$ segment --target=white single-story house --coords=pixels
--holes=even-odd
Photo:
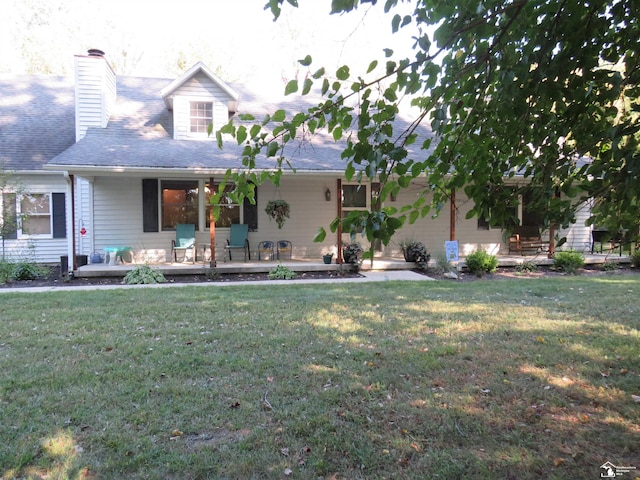
[[[4,258],[19,259],[28,256],[42,263],[58,263],[65,254],[68,258],[100,252],[110,246],[131,246],[135,263],[171,262],[171,244],[177,223],[194,224],[199,245],[214,245],[216,260],[222,261],[231,223],[248,223],[252,259],[260,241],[289,240],[293,246],[293,258],[320,260],[323,253],[336,252],[338,238],[330,233],[322,244],[313,242],[320,226],[327,228],[340,209],[345,212],[371,205],[371,186],[346,183],[340,145],[329,136],[316,135],[311,141],[290,146],[287,158],[296,171],[285,170],[278,189],[268,182],[257,187],[257,203],[224,207],[211,234],[208,199],[212,181],[215,186],[228,168],[240,168],[241,147],[231,140],[220,150],[206,128],[211,122],[215,131],[235,115],[248,112],[259,119],[281,107],[290,112],[303,111],[308,104],[306,97],[284,97],[282,101],[272,102],[239,85],[225,83],[200,62],[176,79],[117,77],[103,53],[96,50],[76,56],[75,78],[21,75],[0,75],[0,169],[11,174],[25,194],[3,192],[1,213],[18,217],[17,227],[5,232],[2,245]],[[428,217],[403,227],[396,235],[396,241],[378,251],[381,258],[402,258],[398,243],[407,237],[422,241],[432,253],[444,252],[444,243],[455,235],[462,255],[481,248],[496,254],[508,252],[502,230],[465,217],[472,205],[462,192],[457,192],[454,209],[445,208],[436,218]],[[591,229],[583,223],[588,213],[587,208],[569,230],[557,232],[568,240],[564,247],[585,251],[591,246]],[[281,198],[291,204],[291,217],[281,229],[264,212],[266,202]],[[394,199],[398,206],[412,203],[424,187],[418,180]],[[257,171],[274,168],[272,160],[258,158]],[[421,134],[425,137],[431,133],[425,128]],[[527,212],[520,206],[521,219]]]

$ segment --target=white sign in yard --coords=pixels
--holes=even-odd
[[[445,249],[446,257],[449,262],[459,262],[458,245],[458,241],[445,241]]]

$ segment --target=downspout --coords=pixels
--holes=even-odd
[[[342,190],[342,183],[340,177],[337,180],[337,192],[336,196],[337,208],[337,214],[340,219],[337,230],[337,264],[343,264],[342,247]]]

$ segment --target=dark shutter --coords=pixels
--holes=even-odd
[[[4,239],[17,239],[17,227],[18,223],[16,205],[17,198],[15,193],[5,193],[3,196],[3,220],[2,227],[3,231],[0,232],[0,236],[4,236]]]
[[[255,200],[255,204],[252,204],[249,200],[245,199],[243,205],[243,222],[248,225],[248,230],[254,232],[258,230],[258,213],[257,209],[258,201],[258,189],[256,185],[254,192]]]
[[[143,206],[143,232],[159,232],[159,220],[158,189],[158,179],[143,179],[142,182]]]
[[[53,234],[53,238],[66,238],[66,208],[65,193],[52,193],[52,198]]]

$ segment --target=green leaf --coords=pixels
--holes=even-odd
[[[336,72],[336,76],[340,81],[344,81],[348,79],[350,75],[350,71],[349,67],[345,65],[345,66],[340,67]]]
[[[307,95],[310,91],[313,85],[313,81],[311,79],[307,78],[304,81],[302,95]]]
[[[275,112],[272,117],[272,121],[277,122],[282,122],[284,121],[286,117],[286,113],[285,110],[281,109]]]
[[[348,162],[347,166],[345,170],[345,177],[348,182],[352,181],[353,177],[355,173],[355,168],[352,162]]]
[[[318,79],[322,77],[325,73],[325,68],[323,67],[319,69],[314,73],[312,74],[312,78],[317,80]]]
[[[375,60],[370,63],[366,72],[368,74],[372,72],[377,66],[379,61]]]
[[[303,66],[308,67],[312,62],[312,58],[310,55],[306,55],[303,59],[297,61]]]
[[[278,150],[279,146],[276,142],[272,142],[268,145],[267,152],[267,157],[272,157],[276,155]]]
[[[314,238],[313,237],[313,242],[318,243],[320,243],[324,241],[326,237],[327,233],[325,229],[323,227],[319,227],[319,228]]]
[[[285,88],[285,96],[294,93],[298,91],[298,81],[296,80],[292,80],[287,83],[287,84]]]
[[[341,139],[342,137],[343,131],[341,127],[340,126],[336,126],[333,130],[333,133],[332,131],[334,141],[337,141]]]
[[[247,131],[245,126],[239,126],[237,130],[237,137],[236,137],[238,145],[242,144],[246,139],[247,137]]]

